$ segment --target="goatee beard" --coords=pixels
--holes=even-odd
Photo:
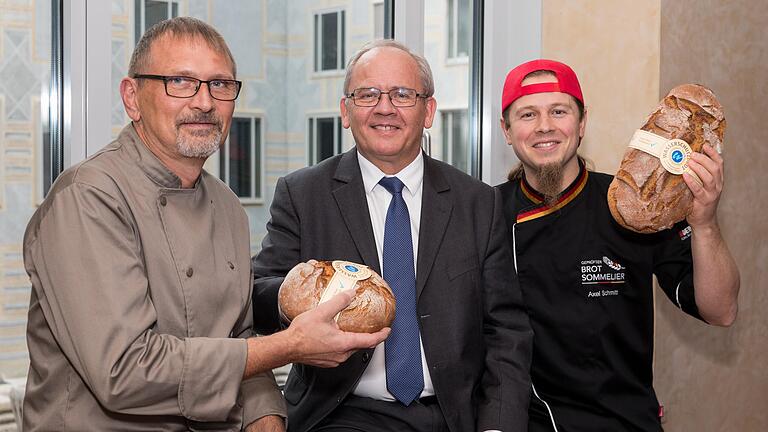
[[[177,136],[176,146],[179,153],[185,157],[196,158],[207,158],[214,154],[220,147],[222,134],[221,130],[218,130],[212,137],[201,142],[190,142],[195,140],[185,139],[180,136]]]
[[[553,206],[556,202],[561,192],[561,187],[563,179],[563,166],[559,163],[551,163],[539,166],[536,173],[536,177],[538,181],[538,192],[543,195],[545,204],[549,207]]]
[[[218,150],[222,142],[222,124],[219,118],[213,113],[208,113],[180,119],[177,123],[176,147],[180,155],[192,158],[208,158]],[[192,134],[192,137],[183,137],[179,131],[179,125],[185,123],[213,123],[216,128],[215,132],[210,136],[206,131],[205,135],[200,135]]]

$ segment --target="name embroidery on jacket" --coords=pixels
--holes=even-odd
[[[626,282],[626,267],[604,255],[602,258],[582,260],[580,268],[581,278],[581,285],[587,287],[587,298],[618,296],[620,293],[619,288]]]

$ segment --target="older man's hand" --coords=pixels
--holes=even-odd
[[[293,361],[319,367],[335,367],[347,360],[355,351],[365,348],[372,348],[385,340],[390,332],[390,328],[385,328],[375,333],[353,333],[340,330],[334,320],[335,315],[348,306],[352,300],[353,296],[352,292],[346,291],[336,295],[328,301],[319,305],[315,308],[298,315],[285,331],[291,341],[290,345],[296,348]]]
[[[285,423],[282,417],[274,415],[269,415],[260,418],[252,423],[246,427],[245,432],[285,432]]]
[[[258,373],[290,363],[300,363],[320,367],[335,367],[347,360],[355,351],[366,348],[374,348],[388,337],[391,329],[387,327],[375,333],[353,333],[340,330],[334,319],[335,315],[350,304],[353,298],[352,292],[345,291],[336,295],[326,302],[297,316],[286,330],[265,337],[252,337],[247,339],[247,358],[243,378],[248,378]]]

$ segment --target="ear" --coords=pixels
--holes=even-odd
[[[586,128],[587,118],[588,111],[586,107],[585,107],[583,115],[579,125],[579,137],[583,139],[585,132]]]
[[[136,79],[125,77],[120,81],[120,92],[126,114],[135,122],[141,121],[141,114],[139,105],[138,88],[138,82]]]
[[[433,122],[437,104],[434,97],[429,97],[425,102],[426,114],[424,122],[424,128],[427,129],[431,127]]]
[[[349,100],[345,97],[342,97],[340,101],[340,110],[342,121],[342,125],[345,129],[349,129],[350,126],[349,115],[347,107],[347,100]]]
[[[511,130],[510,132],[511,127],[509,128],[506,127],[506,123],[504,118],[502,117],[499,124],[506,141],[507,144],[510,145],[512,144],[511,135]]]

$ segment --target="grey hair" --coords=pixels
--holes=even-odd
[[[397,41],[390,39],[380,39],[365,44],[348,62],[346,68],[346,73],[343,88],[345,94],[349,94],[349,87],[355,67],[361,57],[368,52],[377,48],[389,47],[398,49],[408,54],[416,62],[419,73],[419,77],[423,87],[422,91],[425,96],[430,97],[434,94],[434,81],[431,69],[426,59],[422,56],[412,51],[405,45]]]
[[[233,76],[236,76],[236,64],[233,56],[221,34],[212,26],[198,19],[191,17],[176,17],[155,24],[145,32],[137,44],[132,54],[129,66],[128,74],[131,78],[138,74],[151,72],[146,70],[150,62],[150,52],[152,44],[166,35],[173,37],[187,40],[199,37],[203,40],[214,50],[224,54],[231,64]]]

